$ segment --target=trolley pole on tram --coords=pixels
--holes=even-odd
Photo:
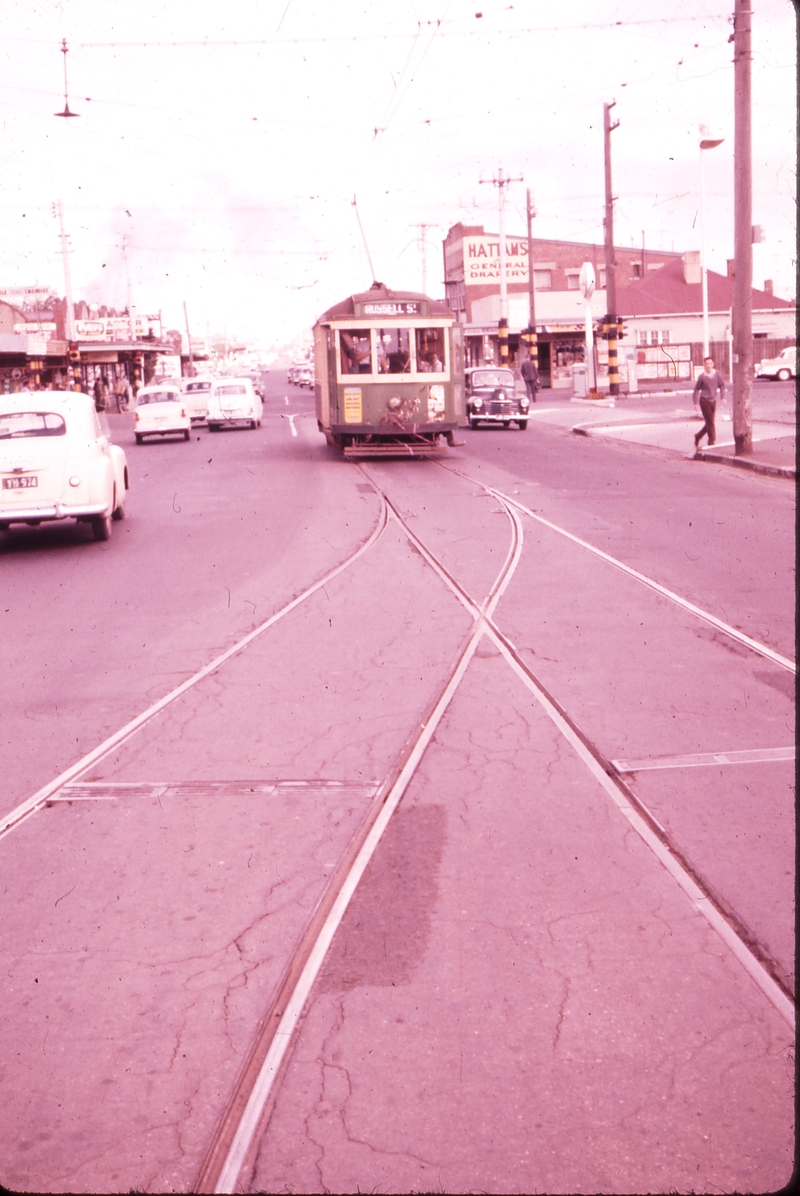
[[[506,270],[506,254],[504,208],[505,197],[504,190],[510,183],[523,181],[522,177],[513,178],[504,176],[502,166],[498,170],[498,177],[488,180],[480,179],[481,184],[490,183],[498,187],[499,209],[499,267],[500,289],[500,317],[498,321],[498,343],[500,362],[501,366],[508,366],[508,308]]]
[[[611,122],[611,110],[617,102],[604,103],[604,149],[605,183],[604,249],[606,277],[607,311],[605,322],[607,331],[608,355],[609,391],[611,395],[618,395],[620,388],[620,378],[618,366],[618,319],[616,293],[613,220],[613,207],[614,199],[612,189],[611,162],[611,132],[619,126],[619,121]]]

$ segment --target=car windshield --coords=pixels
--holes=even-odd
[[[242,395],[247,393],[247,388],[243,385],[227,385],[217,387],[217,394],[222,395]]]
[[[186,385],[186,392],[190,392],[207,391],[211,389],[211,382],[191,382]]]
[[[146,393],[141,393],[137,401],[137,406],[167,402],[180,402],[180,396],[174,391],[162,390]]]
[[[500,369],[494,370],[483,370],[474,372],[472,376],[472,383],[473,387],[514,387],[514,378],[513,374],[510,370]]]
[[[44,412],[14,412],[12,413],[0,413],[0,439],[20,438],[50,436],[60,436],[66,434],[66,425],[62,416],[54,413]]]

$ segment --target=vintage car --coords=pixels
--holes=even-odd
[[[196,375],[198,376],[183,379],[183,389],[184,399],[188,408],[191,423],[199,423],[205,421],[207,416],[208,397],[215,379],[210,375]]]
[[[512,370],[504,367],[486,366],[465,370],[466,409],[470,427],[474,429],[481,423],[501,424],[506,428],[510,427],[512,422],[516,422],[520,430],[526,430],[529,416],[529,400],[524,390],[524,382],[517,383]]]
[[[754,372],[756,377],[767,378],[775,380],[786,381],[796,376],[796,345],[783,349],[777,358],[760,361],[755,365]]]
[[[249,377],[227,377],[215,379],[208,397],[207,422],[209,431],[216,432],[223,426],[231,426],[241,423],[247,423],[253,429],[260,426],[264,407]]]
[[[134,421],[134,429],[136,444],[142,444],[145,436],[162,436],[180,434],[186,441],[190,439],[191,420],[188,407],[182,392],[180,381],[174,379],[142,387],[137,394]]]
[[[0,530],[7,530],[12,523],[36,526],[45,521],[72,519],[91,524],[95,540],[108,540],[112,521],[125,517],[125,494],[130,482],[124,450],[110,442],[102,428],[91,397],[83,393],[45,391],[0,395]]]

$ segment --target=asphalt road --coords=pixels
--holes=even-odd
[[[83,528],[15,529],[0,542],[4,666],[1,676],[3,809],[9,811],[274,615],[278,621],[112,749],[67,790],[0,841],[6,903],[0,938],[8,1043],[0,1073],[0,1134],[8,1145],[0,1183],[25,1191],[194,1191],[212,1139],[287,967],[372,801],[395,773],[465,648],[472,654],[362,878],[317,978],[271,1104],[256,1128],[239,1183],[250,1191],[773,1191],[789,1179],[793,1154],[791,1033],[784,1012],[620,808],[581,744],[616,764],[691,878],[711,894],[742,942],[786,991],[793,985],[794,783],[794,674],[741,641],[738,631],[786,658],[794,655],[794,488],[789,482],[573,436],[557,427],[466,431],[446,461],[344,462],[317,433],[311,396],[272,376],[261,428],[134,446],[131,416],[109,416],[113,438],[127,450],[132,483],[126,520],[100,545]],[[504,575],[494,617],[510,648],[476,631],[464,594],[481,605]],[[281,611],[351,557],[352,561],[283,615]]]

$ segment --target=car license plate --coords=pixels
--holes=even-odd
[[[5,477],[2,482],[3,488],[9,490],[29,488],[34,488],[38,486],[38,477],[35,475],[23,476]]]

